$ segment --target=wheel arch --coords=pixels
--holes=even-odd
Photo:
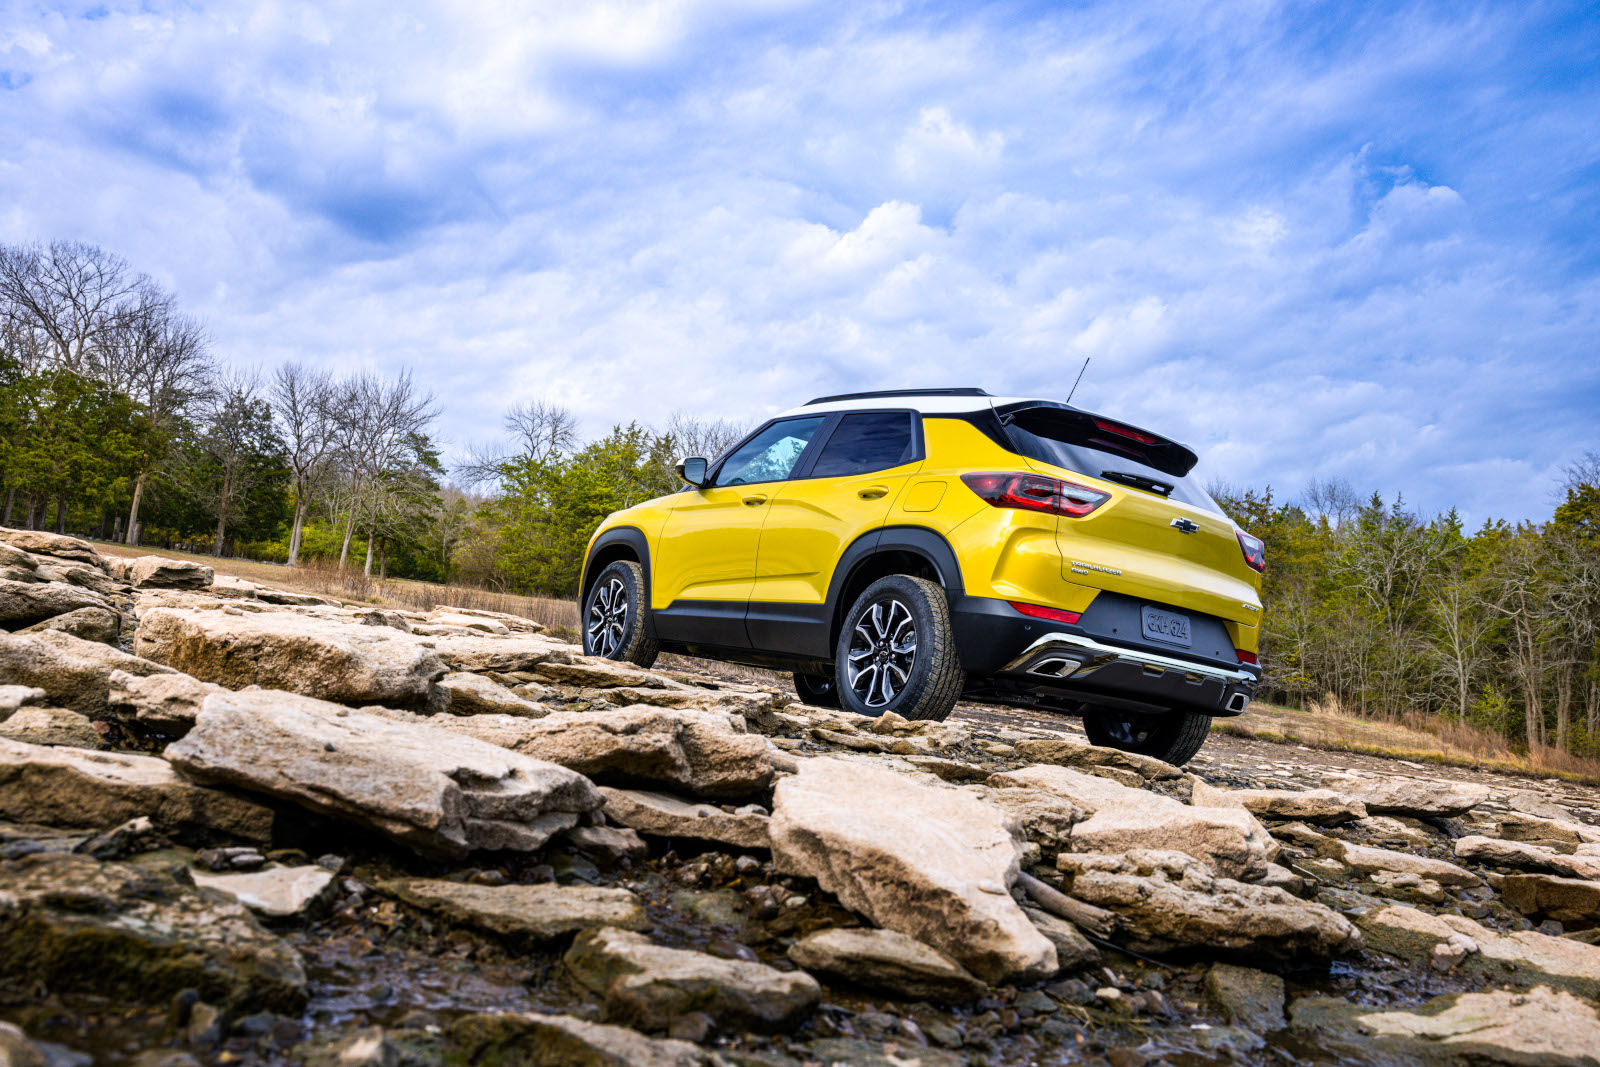
[[[828,594],[829,650],[836,644],[845,614],[862,590],[878,579],[893,574],[912,574],[938,583],[951,598],[964,595],[964,586],[956,555],[944,537],[930,528],[906,525],[884,527],[861,536],[847,547],[835,569]]]
[[[581,575],[577,603],[581,622],[584,605],[596,576],[609,564],[618,560],[632,560],[640,565],[643,573],[645,606],[649,606],[651,593],[651,571],[648,541],[643,531],[633,526],[619,526],[608,529],[599,535],[590,546]]]

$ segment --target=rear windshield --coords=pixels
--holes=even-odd
[[[1219,515],[1225,515],[1191,474],[1176,476],[1140,461],[1141,445],[1131,440],[1125,442],[1112,434],[1085,432],[1083,420],[1060,418],[1050,409],[1017,412],[1005,429],[1018,453],[1039,461],[1188,504]]]

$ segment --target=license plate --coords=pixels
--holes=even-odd
[[[1191,647],[1190,619],[1186,615],[1145,606],[1142,609],[1142,622],[1144,637],[1154,640],[1185,647]]]

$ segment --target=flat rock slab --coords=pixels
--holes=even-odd
[[[1315,1035],[1316,1045],[1337,1057],[1367,1063],[1376,1053],[1386,1061],[1435,1064],[1507,1063],[1561,1067],[1595,1067],[1600,1061],[1600,1016],[1595,1007],[1566,992],[1540,987],[1524,993],[1501,990],[1440,996],[1415,1009],[1382,1009],[1353,1004],[1344,999],[1316,996],[1298,999],[1291,1010],[1294,1029]]]
[[[458,858],[475,849],[528,851],[542,847],[552,834],[576,825],[581,814],[600,808],[604,799],[587,779],[562,767],[441,730],[351,710],[331,703],[284,692],[258,691],[209,695],[189,734],[166,749],[166,757],[187,774],[203,781],[219,782],[288,799],[307,808],[366,825],[428,853]]]
[[[170,737],[180,737],[191,728],[205,698],[214,693],[227,692],[226,688],[176,672],[139,677],[122,671],[114,671],[109,675],[106,700],[112,714],[124,724],[133,726],[138,732],[159,734]]]
[[[988,992],[989,986],[949,958],[924,943],[900,933],[885,930],[836,928],[813,933],[791,944],[786,955],[808,972],[830,976],[854,985],[900,997],[950,1003],[970,1002]]]
[[[301,918],[312,914],[329,904],[337,891],[337,878],[331,871],[316,865],[276,867],[248,873],[211,873],[197,870],[190,873],[195,885],[227,892],[257,915],[273,920]]]
[[[347,625],[289,611],[240,612],[160,608],[144,613],[135,634],[135,652],[200,679],[233,689],[256,685],[347,703],[419,703],[425,700],[433,682],[447,670],[437,655],[409,635],[383,627]]]
[[[1129,771],[1141,778],[1151,782],[1183,778],[1185,774],[1181,769],[1156,758],[1111,748],[1089,745],[1067,739],[1035,739],[1018,742],[1015,747],[1017,756],[1037,763],[1080,768],[1106,767]]]
[[[1463,815],[1488,800],[1490,793],[1488,787],[1475,783],[1394,777],[1378,778],[1325,775],[1322,780],[1323,786],[1361,801],[1371,814],[1394,814],[1418,817],[1451,817]]]
[[[1369,875],[1384,873],[1399,875],[1412,875],[1435,882],[1443,886],[1470,887],[1482,884],[1482,879],[1476,874],[1450,862],[1412,853],[1337,842],[1337,858],[1354,870]]]
[[[64,632],[52,631],[25,635],[0,635],[0,684],[16,684],[43,689],[49,703],[91,716],[104,715],[108,710],[109,679],[115,670],[139,677],[172,672],[172,668]]]
[[[1366,818],[1368,814],[1365,804],[1359,799],[1328,789],[1300,790],[1272,789],[1220,789],[1200,782],[1195,789],[1192,802],[1197,805],[1242,807],[1260,818],[1278,821],[1296,821],[1328,826],[1341,825]]]
[[[502,636],[474,632],[417,639],[433,649],[439,658],[453,671],[506,673],[525,672],[547,662],[564,662],[575,655],[574,645],[537,633],[518,633]]]
[[[530,1067],[706,1067],[726,1062],[687,1041],[651,1038],[627,1028],[577,1019],[571,1016],[524,1013],[497,1013],[464,1016],[449,1027],[452,1046],[470,1063],[523,1065]]]
[[[581,984],[603,996],[607,1019],[646,1030],[666,1030],[675,1016],[694,1011],[705,1012],[719,1028],[777,1032],[797,1024],[820,1000],[820,986],[804,972],[784,972],[760,963],[716,957],[700,952],[664,947],[639,934],[607,927],[580,933],[563,959],[567,970]]]
[[[45,707],[30,707],[17,710],[0,725],[0,738],[37,745],[64,746],[88,749],[99,749],[105,747],[101,737],[87,717],[71,710]]]
[[[1282,1028],[1285,1024],[1286,984],[1281,977],[1267,972],[1220,962],[1212,966],[1205,976],[1205,990],[1230,1022],[1257,1033],[1268,1033]]]
[[[406,903],[440,915],[450,921],[478,928],[527,944],[540,944],[559,940],[583,930],[604,926],[630,930],[644,930],[649,922],[639,899],[627,889],[549,884],[488,886],[434,879],[396,879],[379,884],[381,889]]]
[[[132,560],[127,566],[125,573],[126,580],[136,588],[146,589],[155,588],[204,590],[211,588],[215,576],[213,568],[196,562],[173,559],[154,555],[146,555]]]
[[[1358,920],[1370,949],[1422,964],[1432,961],[1435,947],[1464,939],[1468,952],[1452,970],[1466,977],[1518,986],[1545,984],[1565,989],[1592,999],[1600,999],[1600,947],[1526,930],[1503,934],[1460,915],[1436,915],[1400,904],[1366,913]]]
[[[1524,842],[1504,840],[1481,835],[1470,835],[1456,840],[1454,850],[1459,859],[1489,865],[1521,869],[1591,880],[1600,880],[1600,856],[1568,855],[1551,848]]]
[[[1572,927],[1590,926],[1600,921],[1600,881],[1570,878],[1541,874],[1519,874],[1506,876],[1500,884],[1500,891],[1506,903],[1525,915],[1553,919]]]
[[[1122,931],[1117,940],[1137,951],[1159,952],[1177,949],[1201,949],[1240,958],[1282,960],[1326,959],[1352,953],[1363,947],[1361,933],[1342,915],[1319,903],[1301,900],[1280,889],[1217,877],[1203,864],[1183,852],[1134,850],[1118,855],[1059,855],[1058,866],[1069,875],[1068,895],[1117,914]]]
[[[107,563],[89,543],[80,539],[44,531],[22,530],[0,527],[0,542],[4,542],[13,548],[36,555],[48,556],[85,563],[104,570]]]
[[[612,820],[640,833],[654,836],[711,841],[748,849],[770,849],[769,816],[755,813],[729,813],[712,804],[691,802],[664,793],[600,787],[606,799],[606,814]]]
[[[88,589],[60,582],[21,582],[0,577],[0,625],[10,629],[18,629],[82,608],[108,609],[109,605],[103,596]]]
[[[429,711],[457,715],[500,714],[530,718],[544,717],[550,713],[550,708],[520,696],[505,686],[479,674],[458,671],[447,674],[435,683],[429,698]]]
[[[88,641],[114,645],[119,640],[122,626],[122,616],[116,611],[108,607],[88,606],[78,608],[24,628],[18,633],[34,633],[54,630],[64,632]]]
[[[274,818],[269,808],[231,793],[201,786],[178,775],[164,759],[149,756],[34,745],[0,739],[0,818],[37,825],[104,830],[145,815],[161,830],[264,842],[270,839]]]
[[[814,878],[823,889],[879,926],[922,940],[990,982],[1048,977],[1058,969],[1054,946],[1030,923],[1008,891],[1019,873],[1022,848],[1016,823],[1000,809],[959,788],[864,763],[830,759],[803,760],[798,774],[778,781],[770,827],[774,859],[779,871]]]
[[[243,905],[227,895],[182,884],[165,873],[73,855],[43,853],[0,864],[0,974],[63,992],[91,993],[163,1006],[182,989],[193,988],[209,1003],[242,1011],[267,1010],[297,1014],[306,1000],[306,978],[300,956],[293,948],[261,927]]]

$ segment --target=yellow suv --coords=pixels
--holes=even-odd
[[[1048,400],[993,397],[978,388],[860,393],[820,398],[772,419],[716,460],[694,457],[679,463],[685,490],[611,514],[591,538],[578,596],[585,652],[649,666],[661,650],[790,670],[801,699],[870,716],[892,711],[909,719],[944,719],[959,697],[1081,715],[1090,740],[1182,764],[1200,748],[1214,716],[1243,712],[1256,686],[1263,543],[1237,527],[1188,475],[1198,458],[1189,448],[1138,427]]]

